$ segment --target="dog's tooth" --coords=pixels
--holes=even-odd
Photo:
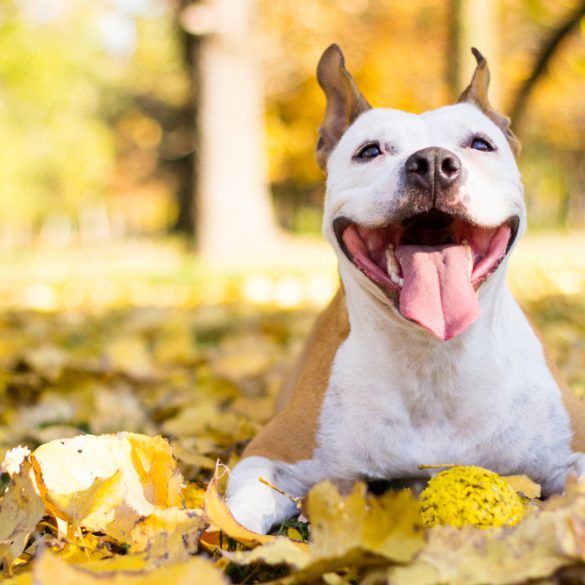
[[[400,287],[403,287],[404,285],[404,279],[401,277],[400,276],[398,283]]]
[[[392,273],[399,273],[400,267],[396,259],[394,252],[394,246],[391,244],[389,244],[385,251],[386,265],[388,274],[392,276]]]
[[[390,272],[390,278],[393,283],[398,284],[399,284],[401,279],[397,273],[395,272]]]
[[[468,259],[468,274],[469,278],[472,274],[473,270],[473,256],[471,247],[468,242],[465,238],[462,242],[461,242],[467,253]]]

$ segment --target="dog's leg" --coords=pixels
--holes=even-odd
[[[229,478],[227,489],[227,502],[231,512],[238,522],[255,533],[266,534],[272,526],[295,514],[297,509],[293,501],[260,481],[260,477],[291,495],[299,495],[292,482],[278,469],[278,464],[265,457],[253,456],[244,459],[235,466]]]
[[[567,477],[571,475],[575,475],[579,481],[585,479],[585,453],[574,453],[574,462],[570,465]]]
[[[542,482],[542,496],[546,498],[554,494],[562,493],[565,489],[568,482],[572,479],[585,480],[585,453],[572,453],[568,461],[557,467],[547,476],[546,480]]]

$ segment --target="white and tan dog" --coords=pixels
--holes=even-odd
[[[474,49],[478,64],[471,83],[456,104],[417,115],[389,109],[371,109],[346,70],[341,50],[334,44],[322,55],[316,75],[328,101],[317,150],[318,163],[328,172],[323,231],[338,256],[342,288],[318,321],[299,364],[283,392],[290,397],[287,405],[253,440],[230,476],[227,493],[230,510],[242,524],[261,534],[296,511],[290,500],[258,481],[260,476],[293,496],[303,496],[314,483],[327,478],[373,480],[430,476],[433,472],[418,470],[420,464],[480,465],[502,474],[525,474],[542,485],[545,494],[562,491],[568,474],[585,475],[585,429],[585,408],[566,390],[561,390],[550,371],[540,342],[505,284],[507,257],[526,227],[523,189],[514,156],[519,147],[506,118],[492,110],[487,97],[489,73],[485,59]]]

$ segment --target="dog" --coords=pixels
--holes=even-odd
[[[563,490],[569,474],[585,478],[585,421],[585,407],[555,379],[539,339],[506,286],[505,274],[509,256],[526,228],[522,181],[515,159],[520,147],[507,118],[494,110],[488,101],[489,71],[485,58],[474,48],[477,65],[471,81],[457,103],[417,115],[396,110],[371,108],[348,71],[340,48],[333,44],[323,53],[316,74],[328,102],[316,150],[317,162],[327,174],[323,232],[338,257],[342,288],[318,320],[303,353],[283,391],[289,403],[251,442],[230,475],[226,495],[233,517],[252,531],[263,533],[297,511],[293,501],[259,481],[260,477],[294,497],[302,496],[316,483],[325,479],[387,480],[431,477],[436,470],[419,470],[419,465],[446,464],[479,465],[503,475],[525,474],[541,485],[545,496]]]

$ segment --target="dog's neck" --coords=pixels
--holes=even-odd
[[[497,322],[505,318],[510,303],[515,303],[505,284],[506,267],[502,266],[481,288],[478,295],[481,308],[481,316],[469,329],[450,341],[440,340],[421,327],[401,317],[396,310],[389,306],[390,302],[379,289],[357,281],[354,275],[346,273],[353,269],[340,265],[340,272],[346,293],[346,300],[351,332],[368,347],[380,348],[380,359],[387,359],[387,354],[400,355],[403,348],[410,352],[414,347],[420,360],[433,362],[447,356],[454,356],[469,352],[470,344],[480,344],[485,348],[494,343],[500,343],[493,332],[499,332],[503,329],[497,327]],[[483,352],[478,351],[480,357]]]
[[[393,400],[406,412],[414,424],[425,424],[438,418],[471,420],[477,410],[489,409],[493,399],[507,405],[506,397],[499,395],[504,391],[498,381],[508,376],[510,346],[515,343],[514,327],[520,311],[505,284],[504,266],[482,287],[479,297],[482,312],[480,318],[464,332],[449,341],[440,340],[424,329],[406,320],[390,307],[387,300],[349,275],[340,270],[344,283],[350,330],[336,382],[346,388],[359,387],[361,394],[373,402]]]

